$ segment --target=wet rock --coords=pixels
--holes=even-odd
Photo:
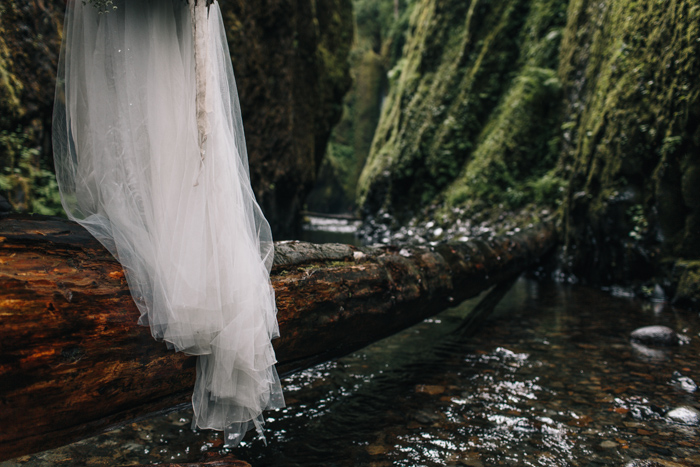
[[[640,404],[631,406],[629,413],[635,420],[647,420],[657,418],[662,415],[662,411],[657,407],[653,406],[649,406]]]
[[[131,442],[129,443],[125,443],[125,444],[121,446],[121,449],[128,451],[141,451],[144,449],[144,445],[135,442]]]
[[[636,343],[648,346],[663,346],[667,347],[671,346],[675,346],[679,344],[679,339],[677,333],[668,327],[655,325],[653,326],[648,326],[637,329],[631,333],[631,340]]]
[[[659,284],[655,284],[654,288],[649,298],[653,302],[664,302],[668,299],[663,289]]]
[[[689,377],[685,376],[680,373],[676,371],[673,375],[670,385],[677,387],[682,390],[691,393],[695,392],[698,388],[697,384]]]
[[[625,467],[685,467],[686,464],[681,464],[671,461],[663,459],[657,458],[651,458],[653,459],[641,460],[634,460],[625,465]]]
[[[614,441],[607,440],[600,443],[600,447],[605,448],[614,448],[618,446],[618,445],[619,444]]]
[[[666,415],[667,418],[675,422],[680,424],[692,426],[696,426],[700,425],[700,411],[692,407],[686,406],[682,406],[668,412]]]
[[[461,452],[457,453],[453,453],[448,456],[447,461],[447,466],[461,466],[480,467],[484,467],[483,463],[480,459],[480,454],[476,452]]]
[[[624,467],[662,467],[661,464],[651,460],[633,460],[624,465],[626,466]]]

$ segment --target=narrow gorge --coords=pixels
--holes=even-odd
[[[659,284],[679,303],[698,303],[700,244],[700,57],[700,5],[693,1],[609,2],[545,0],[492,2],[447,0],[423,0],[415,3],[402,56],[389,73],[389,91],[357,189],[357,203],[375,240],[403,238],[408,230],[420,232],[422,241],[438,241],[450,236],[473,235],[485,226],[497,230],[515,229],[551,216],[558,221],[563,243],[559,262],[564,276],[600,285],[634,282],[643,294]]]

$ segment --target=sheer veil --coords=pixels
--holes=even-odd
[[[278,335],[274,292],[268,279],[274,251],[270,230],[252,192],[239,100],[219,5],[214,3],[193,35],[193,11],[185,0],[115,0],[116,9],[105,14],[79,0],[68,0],[54,111],[54,150],[57,178],[66,214],[89,230],[122,264],[132,295],[141,313],[140,324],[149,325],[153,336],[178,351],[198,356],[196,382],[193,396],[194,426],[225,430],[228,445],[235,445],[254,424],[261,434],[262,410],[284,406],[271,340]],[[195,48],[196,36],[206,39]]]

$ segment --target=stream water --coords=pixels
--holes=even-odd
[[[700,428],[691,420],[700,406],[696,382],[700,382],[700,318],[697,313],[675,309],[664,303],[641,302],[616,289],[605,291],[579,286],[521,278],[497,307],[495,314],[472,337],[464,338],[453,332],[477,302],[473,299],[351,355],[289,377],[284,382],[288,408],[267,414],[267,447],[251,435],[232,453],[256,466],[356,466],[488,466],[495,465],[540,466],[595,466],[604,465],[657,466],[700,465]],[[0,463],[0,467],[58,465],[82,466],[197,461],[228,453],[217,433],[189,429],[191,413],[186,410],[139,422],[59,449]],[[650,348],[632,344],[629,335],[635,328],[661,323],[680,333],[683,343],[678,347]],[[675,420],[668,412],[685,406],[686,422]]]

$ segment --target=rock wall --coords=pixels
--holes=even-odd
[[[559,94],[559,83],[555,71],[557,54],[565,18],[566,2],[558,0],[506,0],[498,2],[451,0],[423,0],[418,4],[411,20],[410,34],[401,59],[392,72],[392,85],[358,189],[358,200],[365,213],[390,212],[401,223],[419,214],[422,207],[448,203],[455,206],[471,202],[497,204],[509,198],[517,205],[525,201],[527,185],[544,176],[554,163],[549,141],[554,138],[552,121]]]
[[[62,211],[55,181],[52,174],[53,166],[51,151],[51,124],[57,61],[60,47],[64,2],[32,0],[28,1],[7,1],[0,3],[0,193],[7,197],[15,209],[44,214],[55,214]]]
[[[620,283],[633,279],[662,281],[672,294],[681,279],[696,273],[700,250],[700,6],[696,1],[684,0],[657,2],[569,0],[496,1],[421,0],[412,18],[407,46],[399,63],[358,190],[358,199],[366,218],[387,218],[393,226],[405,225],[411,218],[441,224],[440,233],[460,219],[485,218],[502,222],[519,217],[523,223],[533,222],[548,212],[558,214],[565,243],[562,267],[577,278],[597,283]]]
[[[561,156],[570,176],[563,214],[567,259],[573,273],[601,282],[618,282],[632,275],[651,276],[663,263],[672,264],[675,258],[700,258],[700,79],[700,5],[695,1],[676,1],[648,4],[630,1],[608,2],[577,0],[570,3],[567,28],[562,47],[560,72],[566,95],[563,117],[563,150]]]
[[[295,232],[304,200],[314,184],[332,128],[341,117],[343,96],[351,84],[347,59],[352,41],[352,0],[228,0],[221,3],[229,32],[228,36],[240,95],[250,160],[251,175],[257,197],[277,236],[288,237]]]
[[[309,211],[332,213],[351,213],[355,211],[355,195],[358,179],[367,159],[379,118],[383,101],[387,91],[387,74],[401,57],[401,53],[411,12],[418,0],[353,0],[355,24],[355,35],[350,55],[350,64],[353,83],[345,98],[342,118],[333,130],[315,187],[306,199]]]
[[[303,201],[315,180],[331,129],[340,117],[343,96],[350,83],[347,59],[352,38],[352,6],[350,0],[227,0],[221,2],[240,96],[249,152],[252,182],[257,197],[277,237],[289,236],[296,230]],[[7,195],[16,209],[34,212],[44,212],[27,200],[55,197],[55,186],[50,186],[52,178],[47,170],[52,168],[50,141],[55,72],[60,42],[64,0],[14,0],[0,4],[0,133],[0,166],[5,178],[0,178],[0,191]],[[44,178],[38,181],[29,174],[37,172]],[[19,171],[23,179],[13,176]]]

